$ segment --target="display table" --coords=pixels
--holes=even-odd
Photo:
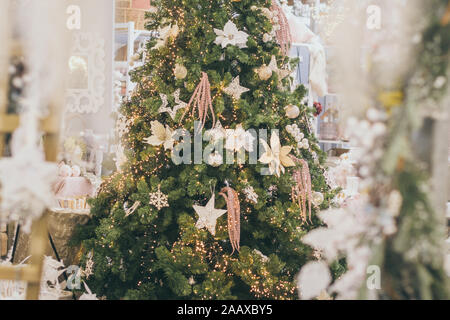
[[[86,224],[88,222],[90,215],[89,209],[82,210],[52,209],[48,220],[48,228],[56,250],[65,267],[78,264],[77,257],[80,247],[70,247],[68,244],[74,233],[77,226]],[[13,263],[15,264],[19,263],[29,256],[29,235],[23,232],[19,232],[19,236],[17,240],[15,256]],[[8,232],[10,247],[13,243],[16,226],[10,224]],[[49,239],[46,255],[57,258],[51,245]]]

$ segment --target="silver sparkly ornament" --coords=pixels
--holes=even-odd
[[[225,93],[231,96],[233,96],[233,98],[237,100],[240,99],[242,94],[251,90],[240,85],[239,76],[237,76],[228,87],[227,86],[224,90]]]

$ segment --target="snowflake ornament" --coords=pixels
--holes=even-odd
[[[249,185],[244,189],[242,191],[246,196],[248,200],[256,204],[258,203],[258,196],[256,192],[255,192],[253,187]]]
[[[158,186],[158,191],[155,193],[150,193],[150,200],[149,204],[154,206],[159,210],[160,210],[165,207],[169,207],[168,198],[168,196],[162,193],[160,189],[160,186]]]
[[[272,185],[268,188],[268,192],[267,192],[269,196],[273,197],[276,193],[278,191],[278,187],[276,185]]]

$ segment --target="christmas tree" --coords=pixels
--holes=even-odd
[[[145,64],[131,74],[137,86],[131,97],[121,108],[126,124],[122,140],[126,158],[120,170],[104,182],[96,198],[91,201],[92,221],[79,231],[78,238],[84,249],[84,275],[93,292],[111,299],[297,299],[295,277],[302,265],[315,258],[315,252],[301,242],[301,237],[321,223],[315,216],[318,211],[327,207],[333,195],[326,183],[323,166],[325,154],[320,150],[309,123],[313,110],[302,104],[306,91],[304,87],[293,88],[289,75],[296,62],[288,58],[290,34],[286,19],[280,8],[270,0],[156,0],[151,3],[159,10],[148,14],[148,30],[159,30],[159,37],[149,42],[144,55]]]

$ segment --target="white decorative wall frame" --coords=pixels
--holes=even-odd
[[[68,111],[74,113],[90,114],[98,112],[105,102],[105,45],[104,39],[96,33],[82,32],[73,32],[73,46],[71,52],[71,56],[68,63],[69,71],[69,80],[66,98],[66,106]]]

